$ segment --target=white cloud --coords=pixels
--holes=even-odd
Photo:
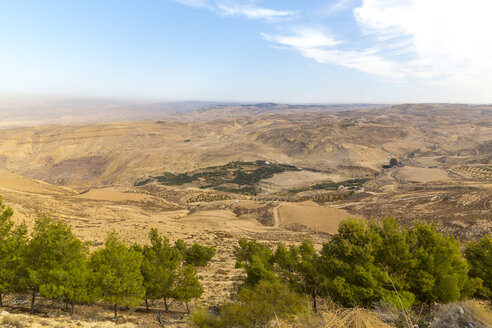
[[[288,11],[283,11],[264,8],[253,5],[242,5],[234,3],[218,3],[217,5],[224,15],[229,16],[241,16],[252,19],[262,19],[271,20],[284,17],[290,16],[294,14],[294,12]]]
[[[335,48],[343,42],[338,41],[319,30],[306,28],[299,28],[295,33],[288,35],[269,35],[262,32],[262,36],[265,40],[286,46],[297,51],[303,56],[324,64],[332,64],[358,70],[367,73],[390,79],[403,79],[407,74],[394,63],[383,59],[375,54],[373,50],[367,50],[359,51],[355,50],[351,51],[342,51]]]
[[[349,40],[341,42],[319,30],[309,29],[302,29],[290,34],[274,35],[261,34],[264,39],[287,47],[297,51],[303,56],[321,63],[331,64],[354,69],[373,75],[394,80],[413,78],[454,87],[479,90],[484,95],[492,96],[492,35],[492,21],[489,17],[492,7],[492,0],[399,0],[362,0],[362,4],[353,11],[364,41],[369,42],[369,48],[361,48]],[[345,5],[347,1],[341,0],[332,6]]]
[[[333,38],[318,30],[306,28],[302,28],[297,30],[296,34],[285,36],[279,35],[275,36],[271,36],[267,34],[263,33],[261,34],[263,38],[269,41],[278,43],[292,47],[296,49],[304,49],[318,47],[331,47],[339,44],[342,42],[337,41]]]
[[[405,69],[412,75],[423,79],[436,78],[455,83],[462,81],[463,86],[470,85],[472,75],[476,82],[472,84],[482,84],[492,78],[492,21],[489,17],[492,7],[492,0],[470,0],[466,1],[456,0],[406,0],[397,2],[385,0],[363,0],[362,5],[354,10],[354,14],[361,29],[364,33],[375,36],[381,40],[383,46],[387,48],[395,44],[400,39],[405,37],[412,41],[409,48],[413,52],[415,59],[411,61],[400,61],[399,65]],[[490,86],[487,91],[492,91]]]
[[[229,0],[174,0],[174,1],[193,8],[206,8],[215,12],[223,16],[236,16],[251,19],[261,19],[269,21],[275,21],[280,19],[289,17],[294,15],[295,13],[291,11],[270,9],[256,5],[254,0],[247,1],[235,0],[237,1]]]

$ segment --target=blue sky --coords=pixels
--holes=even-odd
[[[488,17],[492,9],[491,0],[254,0],[89,0],[77,1],[55,0],[0,0],[0,97],[46,96],[51,97],[89,97],[144,100],[197,100],[258,102],[263,101],[304,103],[309,102],[343,103],[358,102],[396,103],[403,102],[459,102],[492,103],[492,21]]]

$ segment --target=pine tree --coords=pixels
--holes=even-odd
[[[23,252],[24,252],[27,239],[27,231],[24,223],[14,228],[14,224],[12,220],[13,211],[10,207],[6,207],[2,202],[2,198],[0,195],[0,308],[3,304],[3,295],[7,293],[18,291],[22,291],[22,285],[19,285],[21,271],[20,270],[23,258]]]
[[[271,250],[268,246],[262,244],[255,241],[249,241],[245,239],[240,239],[238,242],[239,246],[234,246],[234,253],[236,260],[236,268],[244,268],[247,274],[245,282],[246,284],[251,286],[257,284],[260,280],[275,281],[276,279],[273,265],[274,261],[274,257]]]
[[[386,273],[379,267],[375,261],[375,249],[379,248],[382,242],[380,236],[371,229],[368,228],[364,222],[354,219],[349,219],[341,222],[339,228],[339,233],[333,236],[331,240],[323,245],[320,260],[320,269],[327,279],[325,281],[325,286],[332,297],[345,306],[365,306],[382,298],[387,292],[383,287],[384,283],[389,285],[388,277]]]
[[[69,226],[65,222],[53,220],[50,216],[46,217],[40,217],[36,220],[33,235],[27,246],[25,260],[25,271],[27,274],[27,286],[32,295],[31,304],[31,312],[33,309],[36,296],[39,293],[48,298],[55,299],[59,297],[64,297],[66,302],[72,303],[72,309],[75,302],[86,300],[88,274],[85,264],[88,253],[88,246],[77,238],[72,232]]]
[[[142,265],[142,274],[144,279],[143,283],[146,291],[145,296],[147,309],[148,311],[148,299],[154,301],[158,299],[163,299],[166,312],[168,312],[168,300],[173,297],[175,280],[178,272],[177,272],[182,260],[182,255],[175,247],[171,247],[167,238],[159,236],[157,229],[152,229],[149,234],[151,246],[144,246],[141,250],[144,257]]]
[[[440,302],[444,303],[456,301],[460,299],[462,291],[468,280],[468,273],[469,267],[466,261],[462,256],[460,250],[460,242],[452,236],[444,236],[436,231],[435,225],[430,225],[426,223],[417,223],[409,232],[410,251],[416,262],[415,268],[409,273],[409,278],[411,290],[417,297],[422,302],[429,304],[436,302]]]
[[[316,312],[317,308],[317,298],[325,296],[325,289],[322,287],[324,279],[319,270],[319,257],[314,247],[313,243],[310,239],[306,239],[299,246],[291,245],[288,250],[281,242],[277,247],[274,257],[281,275],[298,291],[311,297],[313,308]]]
[[[186,264],[190,264],[196,267],[205,267],[211,259],[212,259],[216,252],[215,248],[212,246],[208,247],[196,243],[189,247],[186,251],[184,255],[184,260]]]
[[[204,291],[198,279],[196,269],[191,265],[187,265],[181,269],[177,277],[176,286],[174,290],[174,298],[179,301],[184,302],[189,313],[189,308],[188,304],[193,298],[198,298],[202,295]]]
[[[381,237],[381,243],[376,244],[374,249],[375,261],[378,267],[382,269],[388,276],[390,282],[390,286],[384,286],[387,291],[386,295],[383,296],[383,300],[394,305],[397,309],[407,308],[411,308],[415,300],[415,295],[410,292],[409,278],[409,274],[416,265],[416,260],[410,250],[410,245],[408,241],[408,230],[401,230],[396,220],[389,215],[377,223],[371,225],[371,229]]]
[[[64,301],[71,306],[70,309],[71,314],[73,314],[75,303],[95,303],[97,297],[91,284],[91,277],[92,273],[89,266],[89,258],[88,244],[79,241],[73,243],[71,251],[71,256],[67,257],[65,262],[62,267],[63,271],[63,275],[60,284],[63,288],[62,296]]]
[[[127,247],[119,238],[114,231],[107,238],[104,247],[94,252],[91,258],[90,263],[92,271],[94,288],[97,289],[98,293],[104,301],[114,304],[115,320],[117,317],[119,305],[128,306],[134,306],[140,304],[145,294],[145,289],[143,285],[143,278],[141,272],[141,268],[143,257],[139,252],[132,248]]]

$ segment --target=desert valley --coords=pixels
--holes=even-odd
[[[309,236],[318,248],[337,231],[340,220],[350,217],[375,220],[391,214],[403,226],[423,219],[436,224],[439,231],[457,236],[464,242],[492,234],[492,106],[430,104],[383,106],[346,105],[340,106],[301,106],[274,104],[212,106],[190,111],[161,113],[161,118],[116,122],[40,125],[0,129],[0,190],[4,203],[14,208],[14,222],[25,221],[30,228],[38,214],[48,214],[69,224],[76,235],[95,249],[102,245],[107,235],[114,229],[129,242],[147,243],[148,230],[155,228],[173,242],[178,239],[215,246],[218,254],[207,267],[198,270],[205,292],[197,304],[213,305],[229,298],[244,275],[243,270],[236,268],[232,248],[240,238],[252,239],[273,245],[280,241],[287,244],[298,243]]]

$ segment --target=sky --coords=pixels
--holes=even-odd
[[[82,97],[114,99],[169,101],[226,101],[304,103],[394,103],[429,102],[492,103],[492,0],[176,0],[0,0],[0,97]]]

